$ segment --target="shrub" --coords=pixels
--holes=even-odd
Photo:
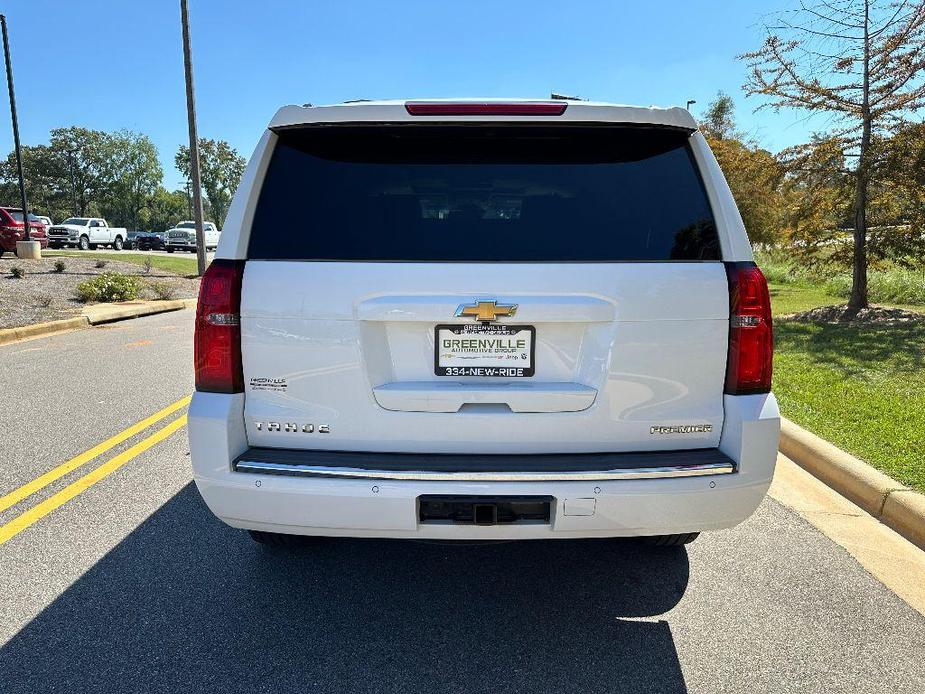
[[[107,264],[107,260],[97,260],[95,264],[96,268],[100,269],[104,268]]]
[[[64,272],[66,268],[64,261],[59,259],[54,264],[54,272],[59,274]]]
[[[118,273],[106,272],[79,284],[76,289],[76,298],[84,303],[97,302],[107,302],[131,300],[136,298],[141,287],[138,278]]]
[[[10,269],[10,273],[13,278],[20,279],[24,278],[26,274],[25,270],[19,267],[14,266]]]
[[[53,300],[53,297],[48,296],[38,297],[38,302],[41,307],[48,308],[51,304]]]
[[[151,257],[146,257],[143,264],[144,272],[149,275],[152,269],[152,262],[150,258]]]
[[[174,298],[176,292],[175,287],[167,283],[154,281],[148,285],[156,300],[170,300]]]

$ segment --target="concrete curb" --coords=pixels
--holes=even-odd
[[[97,304],[88,306],[83,309],[82,314],[91,325],[95,325],[160,313],[174,311],[195,306],[196,300],[192,299],[157,301],[138,301],[113,304]]]
[[[782,453],[826,484],[919,547],[925,550],[925,495],[907,487],[782,416],[780,446]]]
[[[197,299],[184,299],[182,300],[131,302],[116,304],[98,304],[86,307],[79,316],[61,320],[33,324],[19,327],[0,329],[0,345],[7,344],[27,339],[87,328],[95,325],[144,316],[196,307]]]
[[[74,330],[86,328],[90,325],[86,317],[81,315],[73,318],[40,323],[19,327],[0,329],[0,345],[16,342],[20,340]]]

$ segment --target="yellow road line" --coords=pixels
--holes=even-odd
[[[185,406],[189,404],[192,396],[186,396],[133,425],[103,442],[78,455],[62,464],[0,498],[0,513],[8,508],[74,470],[84,465],[105,452]]]
[[[171,435],[187,423],[187,415],[184,414],[130,448],[109,460],[45,500],[16,517],[4,525],[0,527],[0,546],[42,518],[106,477],[137,456]]]

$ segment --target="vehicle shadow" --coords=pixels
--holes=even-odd
[[[846,376],[861,376],[873,369],[883,368],[884,362],[897,371],[921,369],[925,361],[925,324],[919,323],[888,325],[828,325],[799,323],[792,321],[777,321],[774,326],[776,347],[798,349],[807,353],[816,363],[825,364],[838,370]]]
[[[687,586],[690,566],[684,548],[649,549],[629,541],[559,541],[461,545],[381,540],[324,540],[307,549],[269,551],[212,518],[190,483],[107,554],[0,650],[0,681],[6,694],[66,689],[78,692],[303,692],[307,691],[380,692],[686,692],[686,688],[668,622],[652,618],[677,605]]]

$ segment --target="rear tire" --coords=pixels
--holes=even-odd
[[[699,532],[694,533],[648,536],[641,538],[644,543],[651,546],[664,547],[669,547],[685,545],[690,543],[697,539]]]
[[[294,548],[306,546],[309,542],[310,538],[303,536],[252,530],[247,530],[253,540],[258,543],[269,547],[286,548]]]
[[[117,236],[114,241],[113,245],[113,249],[117,251],[121,251],[123,248],[123,241],[121,237]]]

